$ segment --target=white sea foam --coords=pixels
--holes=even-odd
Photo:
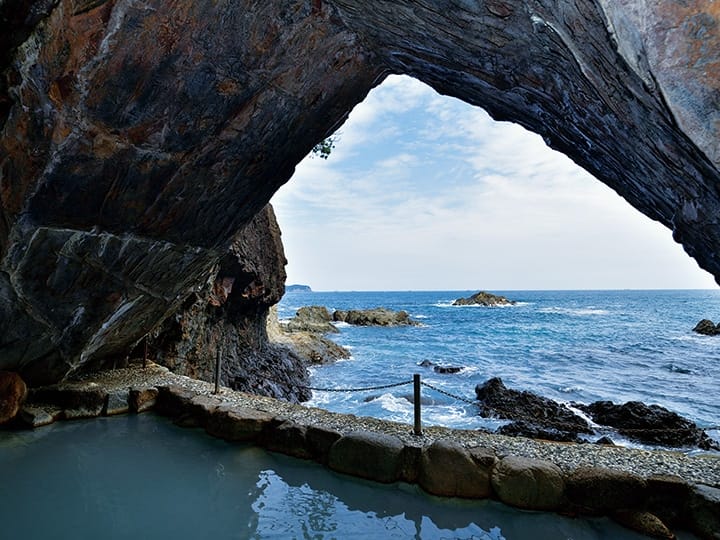
[[[353,326],[348,323],[343,321],[337,321],[336,323],[334,320],[332,324],[336,326],[338,328],[347,328]]]
[[[385,393],[370,401],[379,404],[385,410],[394,413],[410,413],[413,406],[408,400],[402,397],[396,396],[390,393]]]

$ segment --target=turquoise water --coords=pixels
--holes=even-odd
[[[266,452],[255,447],[229,444],[206,436],[202,431],[177,428],[167,419],[148,414],[67,422],[29,432],[0,432],[0,536],[4,539],[43,540],[198,539],[336,539],[357,538],[516,540],[529,539],[626,540],[642,538],[605,519],[570,519],[550,514],[522,512],[491,501],[467,501],[433,498],[406,484],[379,485],[332,473],[316,464]]]
[[[691,330],[701,318],[720,319],[720,291],[669,291],[493,291],[518,302],[516,306],[497,308],[451,306],[452,300],[478,291],[402,292],[288,292],[279,305],[279,318],[290,318],[301,305],[322,305],[335,309],[383,307],[406,310],[424,326],[396,328],[363,328],[341,325],[341,333],[330,337],[351,350],[352,359],[313,369],[312,385],[321,388],[361,387],[410,380],[413,373],[420,373],[424,381],[459,396],[474,400],[474,386],[497,375],[511,388],[531,391],[559,401],[589,403],[600,399],[621,402],[635,400],[661,405],[706,427],[720,425],[720,339],[695,334]],[[411,385],[395,389],[362,393],[315,392],[311,404],[342,412],[412,422],[412,406],[406,397],[411,391]],[[496,427],[500,422],[481,418],[475,406],[423,388],[424,396],[434,403],[423,407],[424,422],[461,428]],[[464,368],[459,374],[443,375],[417,365],[424,360]],[[720,439],[720,430],[707,432],[716,439]]]

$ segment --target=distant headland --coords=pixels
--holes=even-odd
[[[289,285],[286,285],[285,290],[287,292],[312,292],[312,290],[310,286],[301,284],[293,284]]]

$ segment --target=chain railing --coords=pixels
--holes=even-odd
[[[494,418],[512,421],[523,421],[537,423],[542,420],[541,427],[575,433],[619,434],[631,436],[636,435],[660,433],[681,433],[692,434],[696,428],[705,431],[720,431],[720,425],[688,427],[682,428],[619,428],[588,423],[584,425],[578,423],[560,422],[546,419],[539,419],[531,415],[520,414],[515,410],[509,410],[498,407],[485,405],[480,401],[455,394],[427,382],[422,381],[419,374],[414,374],[413,379],[373,386],[342,388],[319,387],[278,380],[264,374],[265,379],[281,386],[291,386],[295,388],[321,392],[344,393],[358,393],[389,389],[413,384],[414,424],[414,435],[422,435],[421,416],[421,386],[457,401],[477,407],[485,407]],[[221,365],[221,356],[218,352],[215,370],[215,394],[219,393],[219,388]],[[146,342],[143,366],[147,363],[148,348]]]

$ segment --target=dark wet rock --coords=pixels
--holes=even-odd
[[[565,429],[559,429],[551,427],[544,427],[535,423],[522,420],[509,423],[498,428],[496,432],[500,434],[514,436],[521,436],[536,439],[547,440],[561,442],[573,442],[578,443],[582,442],[582,438],[574,431]]]
[[[717,325],[712,321],[708,319],[701,319],[693,329],[694,332],[705,335],[711,336],[720,335],[720,324]]]
[[[480,414],[484,417],[491,417],[514,420],[512,424],[503,427],[505,433],[552,440],[567,441],[577,441],[579,433],[593,433],[586,421],[574,413],[567,407],[552,400],[526,391],[519,391],[507,388],[500,378],[493,378],[475,387],[475,392],[481,406]]]
[[[427,359],[417,364],[420,367],[432,367],[434,372],[441,374],[454,374],[458,373],[464,369],[462,366],[452,366],[437,364],[434,362]]]
[[[601,445],[614,446],[616,446],[615,445],[614,441],[610,438],[606,436],[604,436],[595,441],[595,444]]]
[[[337,310],[332,314],[333,321],[345,323],[358,326],[408,326],[419,325],[419,323],[412,320],[407,312],[403,310],[395,311],[380,307],[366,310],[351,310],[347,311],[341,310]]]
[[[491,294],[484,291],[481,291],[469,297],[456,299],[453,303],[454,306],[479,305],[489,307],[508,305],[513,305],[517,303],[510,300],[503,296]]]
[[[702,449],[720,449],[719,445],[709,438],[706,433],[693,422],[658,405],[647,405],[641,402],[632,401],[617,405],[609,401],[598,401],[588,405],[577,405],[577,407],[587,413],[598,424],[615,428],[624,436],[643,443],[675,447],[697,446]]]
[[[4,371],[0,371],[0,425],[4,424],[12,420],[19,412],[27,396],[27,386],[21,377],[17,373]]]

